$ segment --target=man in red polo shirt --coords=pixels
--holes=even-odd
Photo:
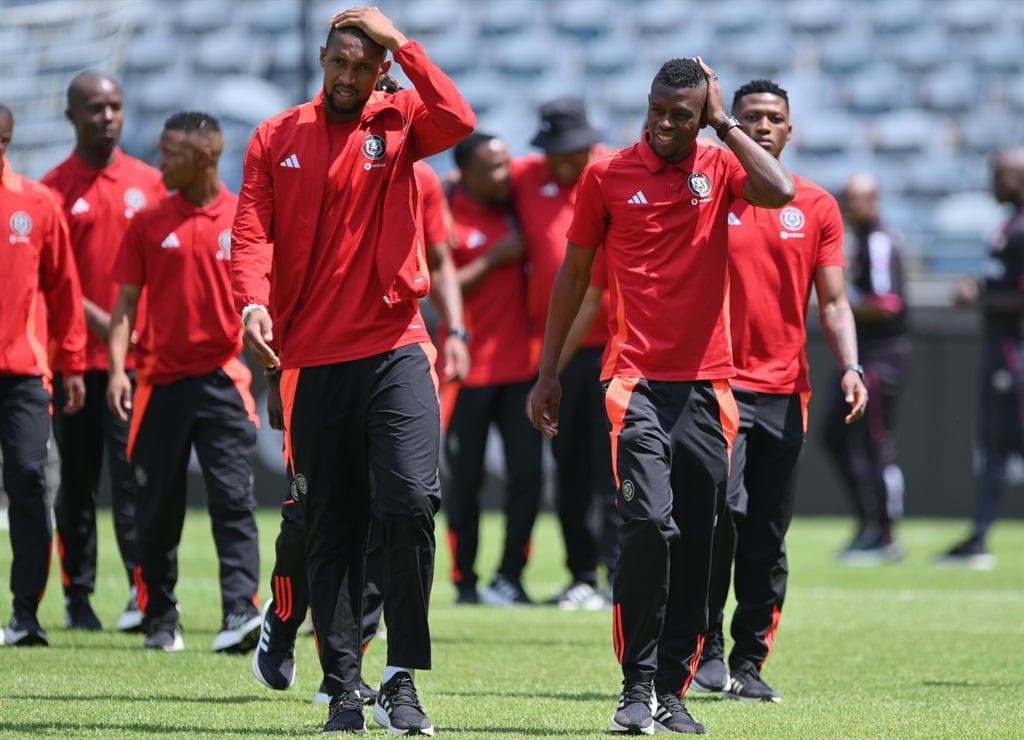
[[[725,301],[728,295],[728,210],[741,198],[764,207],[781,208],[794,197],[792,178],[779,162],[747,136],[727,112],[715,73],[698,58],[666,61],[653,80],[648,100],[647,129],[642,141],[589,165],[580,181],[565,260],[555,280],[537,383],[531,393],[529,410],[535,425],[551,437],[558,432],[560,389],[556,371],[567,334],[590,283],[595,251],[602,246],[606,255],[612,319],[601,379],[607,382],[606,409],[611,425],[612,463],[618,487],[616,503],[623,520],[619,530],[620,551],[613,583],[613,643],[624,677],[620,702],[609,727],[612,732],[650,734],[656,730],[703,733],[681,702],[697,664],[707,624],[707,591],[715,519],[724,503],[730,450],[739,420],[727,379],[734,374]],[[727,149],[697,142],[698,133],[710,124]]]
[[[123,240],[113,276],[121,285],[109,328],[110,367],[107,400],[111,411],[124,421],[132,410],[128,454],[139,489],[137,508],[138,564],[135,577],[139,603],[150,623],[144,647],[172,651],[183,649],[174,589],[177,581],[177,553],[186,507],[186,476],[190,450],[194,447],[205,480],[215,545],[219,557],[223,624],[211,647],[216,652],[245,652],[256,646],[260,622],[256,605],[259,557],[251,463],[258,419],[250,389],[251,373],[239,358],[241,338],[232,304],[230,281],[231,231],[238,199],[218,179],[218,162],[224,142],[217,120],[202,112],[181,112],[168,117],[160,140],[160,167],[166,187],[176,193],[136,213]],[[138,367],[138,388],[134,395],[125,367],[139,296],[145,287],[151,313],[139,342],[144,355]]]
[[[55,384],[54,430],[61,461],[60,485],[54,507],[66,607],[65,626],[74,629],[102,629],[89,601],[96,582],[96,500],[105,450],[116,539],[131,593],[127,609],[116,624],[119,631],[140,630],[143,616],[136,603],[132,575],[135,565],[135,512],[136,486],[126,454],[129,425],[108,412],[105,401],[108,363],[107,337],[110,315],[119,289],[110,276],[119,245],[135,211],[167,195],[158,170],[124,153],[118,146],[124,118],[121,88],[109,75],[91,70],[76,75],[68,85],[66,116],[75,128],[76,147],[70,156],[41,180],[61,195],[82,287],[89,330],[86,349],[86,403],[81,412],[69,416],[61,412],[60,381]],[[134,378],[135,355],[131,352],[126,359],[127,373]],[[56,364],[58,379],[64,368]]]
[[[598,564],[604,565],[611,584],[617,551],[616,532],[619,518],[614,507],[615,488],[600,372],[603,351],[608,339],[608,293],[601,290],[593,312],[586,315],[588,323],[579,328],[580,338],[566,358],[559,377],[562,393],[559,435],[550,441],[555,462],[555,506],[561,527],[571,583],[548,602],[567,610],[606,608],[607,601],[599,589]],[[511,177],[513,205],[522,233],[528,270],[527,303],[531,335],[531,357],[535,367],[539,358],[554,279],[566,252],[565,236],[572,218],[580,175],[589,162],[611,152],[600,143],[602,134],[588,122],[583,99],[571,96],[551,100],[540,107],[540,128],[531,143],[544,152],[513,160]]]
[[[448,77],[377,8],[351,8],[335,15],[319,60],[324,71],[323,91],[314,98],[257,126],[245,159],[232,265],[236,308],[241,312],[246,348],[263,367],[281,367],[286,457],[294,494],[302,499],[312,614],[325,676],[342,689],[332,700],[324,732],[365,732],[365,711],[359,694],[361,665],[361,614],[367,534],[371,517],[382,526],[384,617],[388,627],[388,658],[372,717],[394,734],[433,734],[433,726],[419,702],[413,673],[432,664],[428,611],[435,555],[434,516],[441,502],[437,471],[440,423],[433,347],[417,301],[429,288],[413,162],[449,148],[473,131],[476,115]],[[373,90],[392,65],[388,50],[415,87],[388,94]]]
[[[522,414],[533,375],[530,358],[522,241],[509,210],[509,154],[504,141],[492,135],[476,131],[455,146],[453,152],[459,176],[448,198],[454,226],[453,256],[462,288],[466,322],[470,337],[471,371],[460,383],[446,428],[445,445],[449,484],[444,495],[452,554],[452,576],[460,605],[482,602],[496,607],[531,603],[520,579],[529,555],[530,539],[539,508],[542,485],[542,437]],[[505,463],[505,533],[500,564],[490,585],[478,593],[475,563],[479,540],[480,498],[488,433],[493,423],[501,436]]]
[[[86,391],[84,382],[86,331],[81,289],[74,263],[67,226],[52,190],[14,173],[4,155],[13,135],[14,121],[10,110],[0,105],[0,450],[3,460],[3,483],[9,500],[8,511],[12,558],[10,583],[13,594],[12,616],[0,642],[17,646],[48,645],[48,638],[35,616],[48,578],[52,537],[45,471],[49,436],[52,376],[47,356],[47,336],[40,336],[41,300],[45,299],[48,337],[56,344],[56,360],[63,368],[63,413],[74,414],[82,408]]]
[[[727,698],[751,701],[779,701],[779,694],[761,679],[760,671],[773,645],[786,592],[788,569],[785,535],[791,522],[798,464],[806,436],[810,387],[806,350],[806,321],[811,288],[816,290],[822,330],[841,371],[840,385],[847,407],[846,424],[861,418],[867,402],[867,392],[860,374],[855,320],[845,290],[842,219],[836,199],[816,185],[794,174],[795,198],[781,210],[763,209],[741,200],[729,210],[730,327],[736,375],[730,381],[741,421],[733,445],[726,512],[719,519],[715,533],[709,608],[709,629],[692,687],[695,691],[724,691]],[[788,93],[770,80],[754,80],[734,92],[732,111],[749,137],[777,159],[791,136]],[[726,674],[723,631],[724,611],[733,568],[736,604],[731,623],[732,646]]]

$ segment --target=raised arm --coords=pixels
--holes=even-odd
[[[733,152],[748,175],[748,179],[743,192],[744,198],[755,206],[770,208],[782,208],[795,197],[795,187],[791,175],[779,160],[759,145],[741,129],[739,123],[727,111],[722,90],[716,74],[699,56],[695,58],[702,67],[707,77],[707,126],[713,129],[725,145]]]

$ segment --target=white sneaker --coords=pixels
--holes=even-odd
[[[246,653],[254,649],[259,641],[261,626],[261,616],[253,610],[253,612],[238,612],[230,614],[225,618],[222,630],[215,638],[212,647],[212,652],[241,653]]]
[[[118,620],[115,626],[116,630],[122,632],[136,632],[141,631],[144,619],[144,613],[138,608],[136,589],[132,587],[130,593],[130,599],[124,611]]]
[[[563,610],[574,611],[580,610],[587,611],[596,611],[608,608],[610,604],[602,593],[586,582],[576,582],[553,598],[553,603]]]

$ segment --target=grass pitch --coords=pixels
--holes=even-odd
[[[964,534],[964,523],[924,520],[904,522],[898,531],[909,555],[902,563],[869,569],[837,565],[833,554],[852,534],[848,520],[798,519],[790,533],[790,589],[778,638],[763,675],[783,696],[780,704],[754,705],[688,695],[688,707],[714,738],[1024,738],[1024,522],[998,522],[990,543],[999,565],[991,572],[939,569],[929,559]],[[51,640],[50,648],[0,648],[0,736],[153,737],[206,738],[315,736],[326,718],[326,708],[310,703],[321,679],[311,636],[299,637],[296,684],[286,692],[268,691],[251,676],[251,656],[221,656],[208,652],[221,618],[215,556],[206,511],[190,510],[181,547],[179,587],[186,651],[172,655],[142,650],[142,636],[110,632],[127,598],[127,585],[119,569],[109,514],[100,518],[100,580],[92,603],[108,630],[98,634],[63,630],[63,602],[56,562],[39,617]],[[612,652],[609,612],[569,613],[542,606],[506,610],[455,606],[444,547],[439,551],[431,617],[434,640],[434,670],[417,675],[419,694],[440,736],[475,738],[605,737],[622,678]],[[561,539],[554,517],[545,514],[539,522],[524,585],[534,598],[542,601],[566,585]],[[489,514],[483,526],[480,579],[487,581],[497,563],[501,535],[500,518]],[[265,597],[279,518],[276,508],[258,512],[263,560],[261,590]],[[377,640],[364,658],[364,676],[376,685],[383,669],[385,646]],[[0,535],[0,577],[6,586],[11,559],[7,535]],[[0,622],[9,620],[10,597],[6,590],[0,596]],[[369,735],[383,736],[384,730],[368,720]],[[445,543],[445,522],[438,520],[438,542]]]

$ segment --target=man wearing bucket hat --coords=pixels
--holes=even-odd
[[[616,554],[615,488],[600,376],[602,353],[608,338],[606,292],[594,289],[591,294],[593,310],[584,312],[587,318],[578,321],[571,348],[564,352],[560,370],[562,389],[562,434],[552,440],[552,450],[556,463],[556,507],[566,548],[566,564],[572,579],[568,587],[548,601],[568,610],[605,608],[607,601],[598,588],[598,564],[606,566],[609,584]],[[521,226],[528,266],[527,302],[531,331],[531,352],[534,370],[539,356],[553,283],[566,251],[566,232],[572,217],[578,179],[587,164],[606,153],[601,132],[589,122],[583,99],[568,95],[548,101],[539,107],[539,129],[530,143],[543,151],[515,160],[512,165],[513,206]]]

